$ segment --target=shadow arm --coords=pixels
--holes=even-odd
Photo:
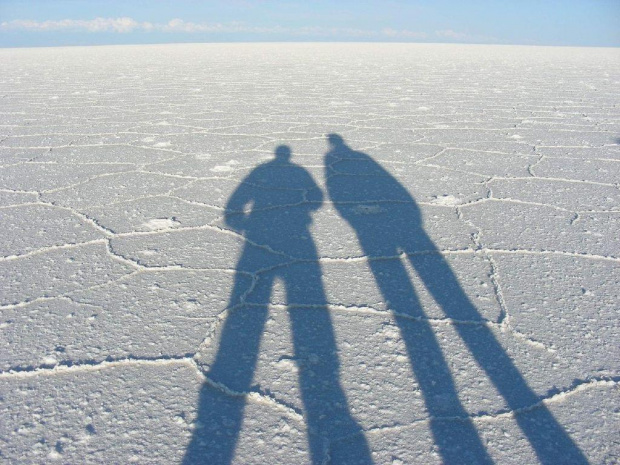
[[[249,216],[248,207],[253,204],[253,200],[250,187],[244,182],[242,182],[233,193],[230,197],[225,207],[224,218],[226,225],[240,231],[244,230]]]

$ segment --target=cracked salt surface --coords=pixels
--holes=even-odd
[[[450,463],[614,463],[620,460],[618,287],[620,282],[620,156],[617,96],[620,92],[618,50],[556,48],[363,44],[196,45],[0,50],[5,67],[0,74],[0,330],[0,456],[11,463]]]

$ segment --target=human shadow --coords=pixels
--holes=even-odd
[[[291,323],[294,357],[299,373],[299,385],[312,463],[324,463],[330,438],[352,436],[354,440],[346,442],[359,463],[372,463],[368,446],[359,426],[351,416],[339,378],[339,364],[335,339],[325,295],[317,252],[309,231],[312,212],[320,207],[323,195],[308,172],[290,161],[290,148],[279,145],[274,159],[255,168],[240,184],[228,201],[225,218],[228,225],[245,236],[245,244],[237,264],[234,284],[215,360],[206,370],[207,381],[201,390],[196,428],[184,459],[183,464],[227,464],[232,463],[242,423],[247,394],[258,389],[251,385],[258,357],[260,340],[265,326],[274,280],[281,280],[286,292],[287,312]]]
[[[543,464],[585,464],[587,459],[530,387],[515,365],[464,292],[449,265],[424,230],[419,210],[412,196],[394,177],[369,155],[351,149],[338,134],[330,134],[327,139],[331,149],[325,155],[326,182],[329,195],[339,213],[355,231],[381,293],[393,312],[406,346],[412,369],[422,392],[429,417],[433,438],[445,463],[492,463],[491,459],[484,446],[468,413],[460,402],[454,380],[437,339],[417,296],[403,262],[403,256],[409,261],[434,299],[442,309],[446,317],[455,321],[455,329],[475,359],[515,414],[515,419]]]

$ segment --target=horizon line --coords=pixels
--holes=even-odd
[[[46,45],[14,45],[0,46],[0,50],[19,49],[57,48],[102,47],[147,46],[170,45],[219,45],[228,44],[245,45],[254,44],[258,45],[263,44],[364,44],[368,45],[372,44],[391,45],[430,45],[453,46],[483,46],[506,47],[528,47],[551,48],[583,48],[594,49],[598,48],[611,49],[620,49],[620,45],[583,45],[547,44],[503,43],[473,42],[445,42],[405,41],[380,41],[358,40],[286,40],[264,41],[230,40],[201,41],[199,42],[192,41],[166,42],[116,43],[82,44]]]

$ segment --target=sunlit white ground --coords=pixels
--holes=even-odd
[[[410,320],[411,331],[431,325],[462,403],[491,459],[496,463],[537,464],[542,458],[516,420],[546,409],[592,465],[619,462],[620,400],[619,389],[620,335],[620,51],[611,49],[375,44],[217,44],[0,50],[0,458],[8,463],[181,463],[193,437],[209,428],[209,417],[198,418],[202,386],[238,401],[243,393],[209,379],[209,362],[215,358],[245,237],[224,222],[225,207],[232,193],[256,166],[273,158],[275,148],[283,143],[292,149],[291,161],[307,170],[325,197],[312,214],[311,237],[316,246],[339,359],[338,375],[351,415],[363,430],[375,463],[441,463],[443,459],[432,435],[425,396],[414,373],[401,333],[409,328],[397,323],[389,303],[381,294],[355,230],[339,214],[325,183],[326,134],[339,134],[351,149],[369,155],[406,189],[419,206],[423,227],[482,318],[464,322],[447,316],[410,264],[406,265],[426,317]],[[276,281],[233,463],[309,463],[306,414],[298,386],[301,363],[296,364],[283,284]],[[494,336],[537,398],[533,404],[513,410],[458,332],[458,325],[476,326]],[[296,266],[298,259],[264,244],[266,266]],[[343,463],[338,451],[347,438],[332,437],[322,460]],[[359,216],[382,213],[373,202],[358,205]],[[312,201],[301,194],[290,202],[300,205]]]

